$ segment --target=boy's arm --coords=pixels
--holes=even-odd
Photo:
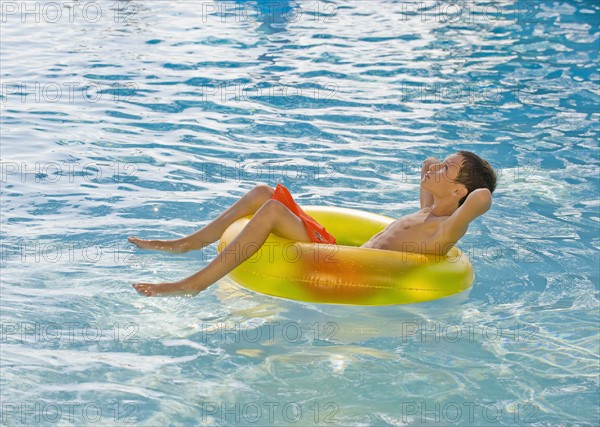
[[[485,188],[479,188],[470,193],[466,200],[463,203],[447,220],[442,223],[439,233],[440,242],[455,244],[466,233],[470,222],[490,209],[492,202],[491,192]],[[450,250],[450,244],[446,247]]]
[[[420,205],[421,209],[425,207],[428,207],[432,205],[434,200],[433,196],[430,192],[423,188],[422,182],[420,185]],[[421,178],[421,182],[430,165],[433,164],[440,163],[440,160],[434,157],[429,157],[422,163]]]

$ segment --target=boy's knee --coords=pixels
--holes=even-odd
[[[262,208],[269,212],[279,214],[283,210],[288,208],[281,202],[277,200],[273,199],[269,199],[263,204]]]
[[[258,184],[254,189],[257,194],[265,198],[269,199],[273,196],[274,190],[273,188],[265,184]]]
[[[273,199],[269,199],[263,203],[254,216],[256,218],[260,218],[264,220],[274,220],[282,215],[287,208],[284,204],[277,200]]]

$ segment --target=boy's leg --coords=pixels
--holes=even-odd
[[[237,236],[202,270],[191,276],[178,282],[158,284],[145,284],[141,283],[133,285],[136,290],[145,296],[155,296],[166,293],[181,292],[189,294],[195,294],[205,289],[252,256],[262,247],[270,233],[295,241],[311,242],[310,237],[302,221],[284,205],[276,200],[270,200],[265,203]]]
[[[143,249],[148,249],[161,250],[175,252],[185,252],[202,248],[218,240],[227,227],[236,220],[242,217],[253,214],[267,201],[272,197],[274,189],[266,185],[258,185],[251,190],[209,224],[192,234],[183,238],[172,240],[143,240],[131,235],[128,240]]]

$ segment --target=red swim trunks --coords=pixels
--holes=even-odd
[[[303,221],[312,242],[319,243],[325,243],[336,244],[336,240],[333,235],[327,232],[326,229],[315,220],[304,212],[300,207],[293,199],[288,189],[280,183],[278,183],[273,194],[272,199],[278,200],[291,210],[291,211]]]

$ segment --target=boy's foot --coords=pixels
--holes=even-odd
[[[129,236],[128,241],[136,245],[141,249],[159,250],[173,252],[186,252],[180,245],[170,241],[156,240],[146,240],[138,238],[134,236]]]
[[[195,289],[188,283],[183,282],[165,283],[158,284],[136,283],[132,285],[141,295],[150,296],[159,296],[167,294],[188,295],[194,296],[204,289]]]

